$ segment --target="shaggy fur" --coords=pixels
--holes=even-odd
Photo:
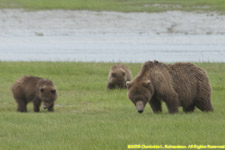
[[[48,110],[49,111],[54,111],[54,102],[57,98],[57,91],[52,81],[50,81],[50,80],[32,76],[25,76],[21,78],[17,80],[16,80],[12,86],[12,92],[14,97],[16,101],[18,106],[17,109],[18,112],[27,112],[27,104],[32,101],[33,103],[33,108],[34,112],[39,112],[40,110],[40,106],[42,101],[45,109],[46,107]]]
[[[130,71],[128,67],[125,65],[121,64],[117,64],[113,66],[112,67],[109,73],[108,78],[107,88],[108,90],[111,89],[119,88],[122,89],[122,88],[126,88],[126,82],[131,80],[131,76],[132,76]]]
[[[206,73],[200,68],[190,63],[184,63],[168,64],[160,63],[157,61],[152,62],[148,61],[143,65],[141,70],[137,77],[131,82],[127,82],[128,91],[128,95],[129,99],[133,102],[139,112],[142,113],[147,102],[149,103],[155,114],[162,111],[161,101],[164,101],[166,103],[169,113],[178,113],[178,107],[182,106],[184,112],[194,112],[195,106],[202,111],[213,111],[211,103],[211,87]]]

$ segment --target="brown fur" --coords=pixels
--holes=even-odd
[[[112,67],[109,73],[108,78],[107,89],[113,89],[118,88],[123,89],[121,88],[126,88],[126,82],[131,80],[131,76],[132,76],[130,71],[128,67],[125,65],[121,64],[117,64],[113,66]]]
[[[17,80],[16,80],[12,86],[12,92],[14,97],[16,101],[18,106],[17,109],[18,112],[27,112],[27,104],[32,101],[33,103],[33,108],[34,112],[39,112],[40,110],[40,106],[42,101],[44,106],[44,107],[48,109],[48,111],[54,111],[54,102],[57,98],[57,91],[52,81],[38,77],[30,76],[25,76],[21,78]]]
[[[141,70],[137,77],[131,82],[127,82],[128,90],[128,95],[129,99],[133,102],[139,112],[142,113],[147,102],[149,103],[152,108],[154,113],[162,112],[161,99],[165,102],[170,113],[178,113],[178,107],[182,106],[184,112],[190,112],[194,111],[195,106],[202,111],[213,111],[211,103],[211,87],[206,73],[200,68],[190,63],[186,63],[166,64],[155,61],[154,62],[148,61],[143,65]]]

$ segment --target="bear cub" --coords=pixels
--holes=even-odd
[[[56,101],[57,97],[57,92],[56,88],[51,80],[45,79],[39,77],[31,76],[25,76],[15,81],[11,88],[15,101],[16,99],[17,105],[17,111],[20,112],[27,112],[27,105],[29,102],[33,102],[33,108],[34,112],[39,112],[41,103],[43,103],[44,109],[48,109],[48,111],[53,112],[54,110],[54,102]]]
[[[141,113],[143,112],[146,104],[149,103],[154,113],[162,112],[162,108],[161,103],[163,101],[165,102],[170,113],[178,113],[178,107],[181,106],[184,112],[193,112],[196,107],[203,111],[214,111],[211,102],[211,88],[208,77],[204,70],[191,63],[183,63],[167,64],[161,63],[157,61],[147,61],[142,67],[139,73],[136,77],[132,82],[127,82],[128,92],[128,96],[135,106],[138,112]]]
[[[117,64],[113,66],[112,67],[109,73],[108,78],[107,88],[108,90],[117,88],[121,89],[126,88],[126,82],[131,80],[131,76],[132,76],[130,69],[126,65],[122,64]]]

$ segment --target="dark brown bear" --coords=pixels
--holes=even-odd
[[[211,87],[206,73],[200,68],[190,63],[186,63],[166,64],[155,61],[154,62],[148,61],[142,66],[141,70],[135,79],[131,82],[127,82],[128,92],[128,96],[130,100],[134,103],[138,112],[142,113],[147,102],[149,103],[154,113],[162,112],[161,100],[166,103],[169,113],[178,113],[178,107],[182,106],[184,112],[193,112],[196,105],[201,111],[213,111],[211,103]]]
[[[40,106],[42,101],[43,102],[44,108],[51,112],[54,111],[54,103],[57,98],[57,91],[52,81],[38,77],[30,76],[25,76],[21,78],[17,80],[16,80],[12,87],[12,92],[14,97],[16,101],[18,106],[17,109],[18,112],[27,112],[27,104],[32,101],[33,103],[33,108],[34,112],[39,112],[40,110]]]
[[[121,88],[126,88],[126,82],[131,80],[131,73],[129,69],[126,65],[121,64],[117,64],[113,66],[112,67],[110,71],[108,76],[108,80],[107,89],[113,89],[118,88],[123,89]]]

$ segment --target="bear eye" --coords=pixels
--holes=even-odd
[[[56,90],[51,90],[51,93],[54,94],[56,93]]]
[[[44,88],[41,88],[40,91],[42,94],[44,92]]]

